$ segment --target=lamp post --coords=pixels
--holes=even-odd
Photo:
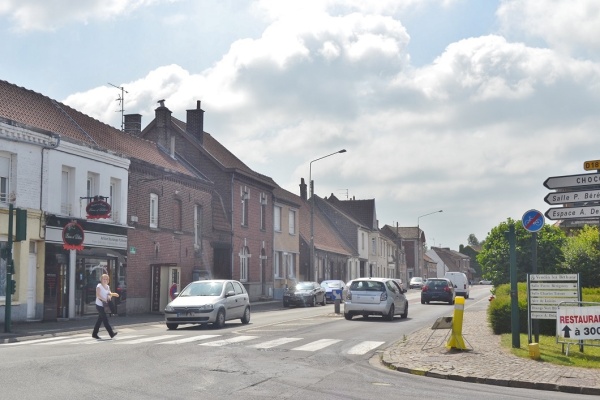
[[[344,153],[346,152],[345,148],[335,152],[310,161],[309,166],[309,175],[310,197],[310,209],[311,213],[310,228],[310,258],[309,269],[308,273],[307,280],[311,281],[314,268],[314,204],[314,187],[312,179],[312,163],[339,153]]]
[[[417,248],[417,258],[416,269],[415,273],[420,273],[421,271],[421,258],[420,254],[421,250],[421,245],[420,218],[437,213],[440,213],[444,211],[442,210],[438,210],[433,212],[432,212],[422,215],[418,217],[417,230],[418,247]],[[422,277],[422,274],[418,275]]]

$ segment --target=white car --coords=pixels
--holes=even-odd
[[[489,280],[480,280],[479,284],[482,285],[490,285],[491,283],[491,281]]]
[[[240,319],[243,324],[248,324],[250,320],[250,305],[249,296],[245,288],[240,282],[233,280],[204,280],[191,282],[165,308],[165,321],[168,329],[173,330],[182,324],[213,324],[218,328],[222,328],[228,320]]]
[[[351,320],[355,315],[362,315],[364,319],[370,315],[381,315],[389,321],[392,321],[395,315],[400,315],[401,318],[406,318],[408,314],[408,302],[402,290],[394,280],[389,278],[359,278],[348,282],[346,289],[344,300],[344,316],[347,320]]]

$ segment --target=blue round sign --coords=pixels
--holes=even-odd
[[[533,233],[541,230],[545,222],[543,214],[537,210],[533,209],[528,211],[523,215],[522,219],[523,227],[528,231]]]

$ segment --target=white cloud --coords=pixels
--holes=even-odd
[[[502,25],[503,31],[513,35],[522,33],[526,36],[540,38],[544,40],[548,45],[558,50],[571,54],[577,55],[584,54],[598,59],[600,48],[600,3],[596,0],[555,0],[551,1],[541,0],[504,0],[498,10],[497,14]]]
[[[410,37],[398,15],[399,9],[433,4],[426,2],[305,1],[292,3],[297,9],[278,1],[260,1],[256,10],[272,21],[260,36],[233,41],[228,51],[207,70],[193,72],[174,63],[153,70],[140,79],[121,83],[127,89],[126,110],[143,114],[143,126],[153,118],[157,100],[164,99],[176,118],[185,119],[185,110],[194,107],[196,100],[202,100],[206,129],[255,170],[273,177],[280,185],[297,194],[301,176],[308,180],[309,161],[344,147],[349,152],[319,162],[313,169],[317,193],[323,196],[344,189],[357,198],[376,198],[380,224],[399,221],[402,226],[416,225],[416,216],[443,207],[444,213],[420,222],[436,230],[437,243],[457,248],[473,232],[482,240],[491,228],[508,217],[519,218],[527,209],[544,207],[542,180],[551,175],[567,174],[587,157],[597,158],[600,97],[600,65],[592,60],[568,55],[557,45],[551,48],[531,44],[524,36],[521,41],[509,39],[526,28],[525,17],[532,25],[527,34],[536,34],[533,6],[525,6],[524,21],[508,26],[508,17],[516,14],[517,2],[505,1],[497,14],[503,18],[506,35],[494,34],[466,38],[450,44],[431,64],[418,68],[411,66],[407,47]],[[115,88],[102,87],[70,96],[64,102],[116,127],[121,124],[114,106]],[[558,33],[547,33],[543,40],[558,40]],[[573,41],[575,48],[585,42],[576,38],[580,32]]]
[[[86,23],[91,20],[107,20],[131,12],[140,7],[144,7],[163,0],[42,0],[4,0],[0,6],[0,15],[5,14],[13,21],[16,30],[23,31],[52,31],[70,23]]]

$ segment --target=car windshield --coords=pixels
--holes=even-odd
[[[220,296],[222,292],[223,282],[195,282],[190,285],[184,289],[180,296]]]
[[[443,288],[448,286],[448,282],[443,280],[429,280],[425,282],[427,287],[432,289],[437,288]]]
[[[313,289],[313,284],[309,282],[301,282],[296,285],[296,289],[299,290],[308,290]]]
[[[372,291],[381,292],[385,291],[384,286],[382,282],[374,281],[356,281],[351,284],[350,290],[363,291]]]

